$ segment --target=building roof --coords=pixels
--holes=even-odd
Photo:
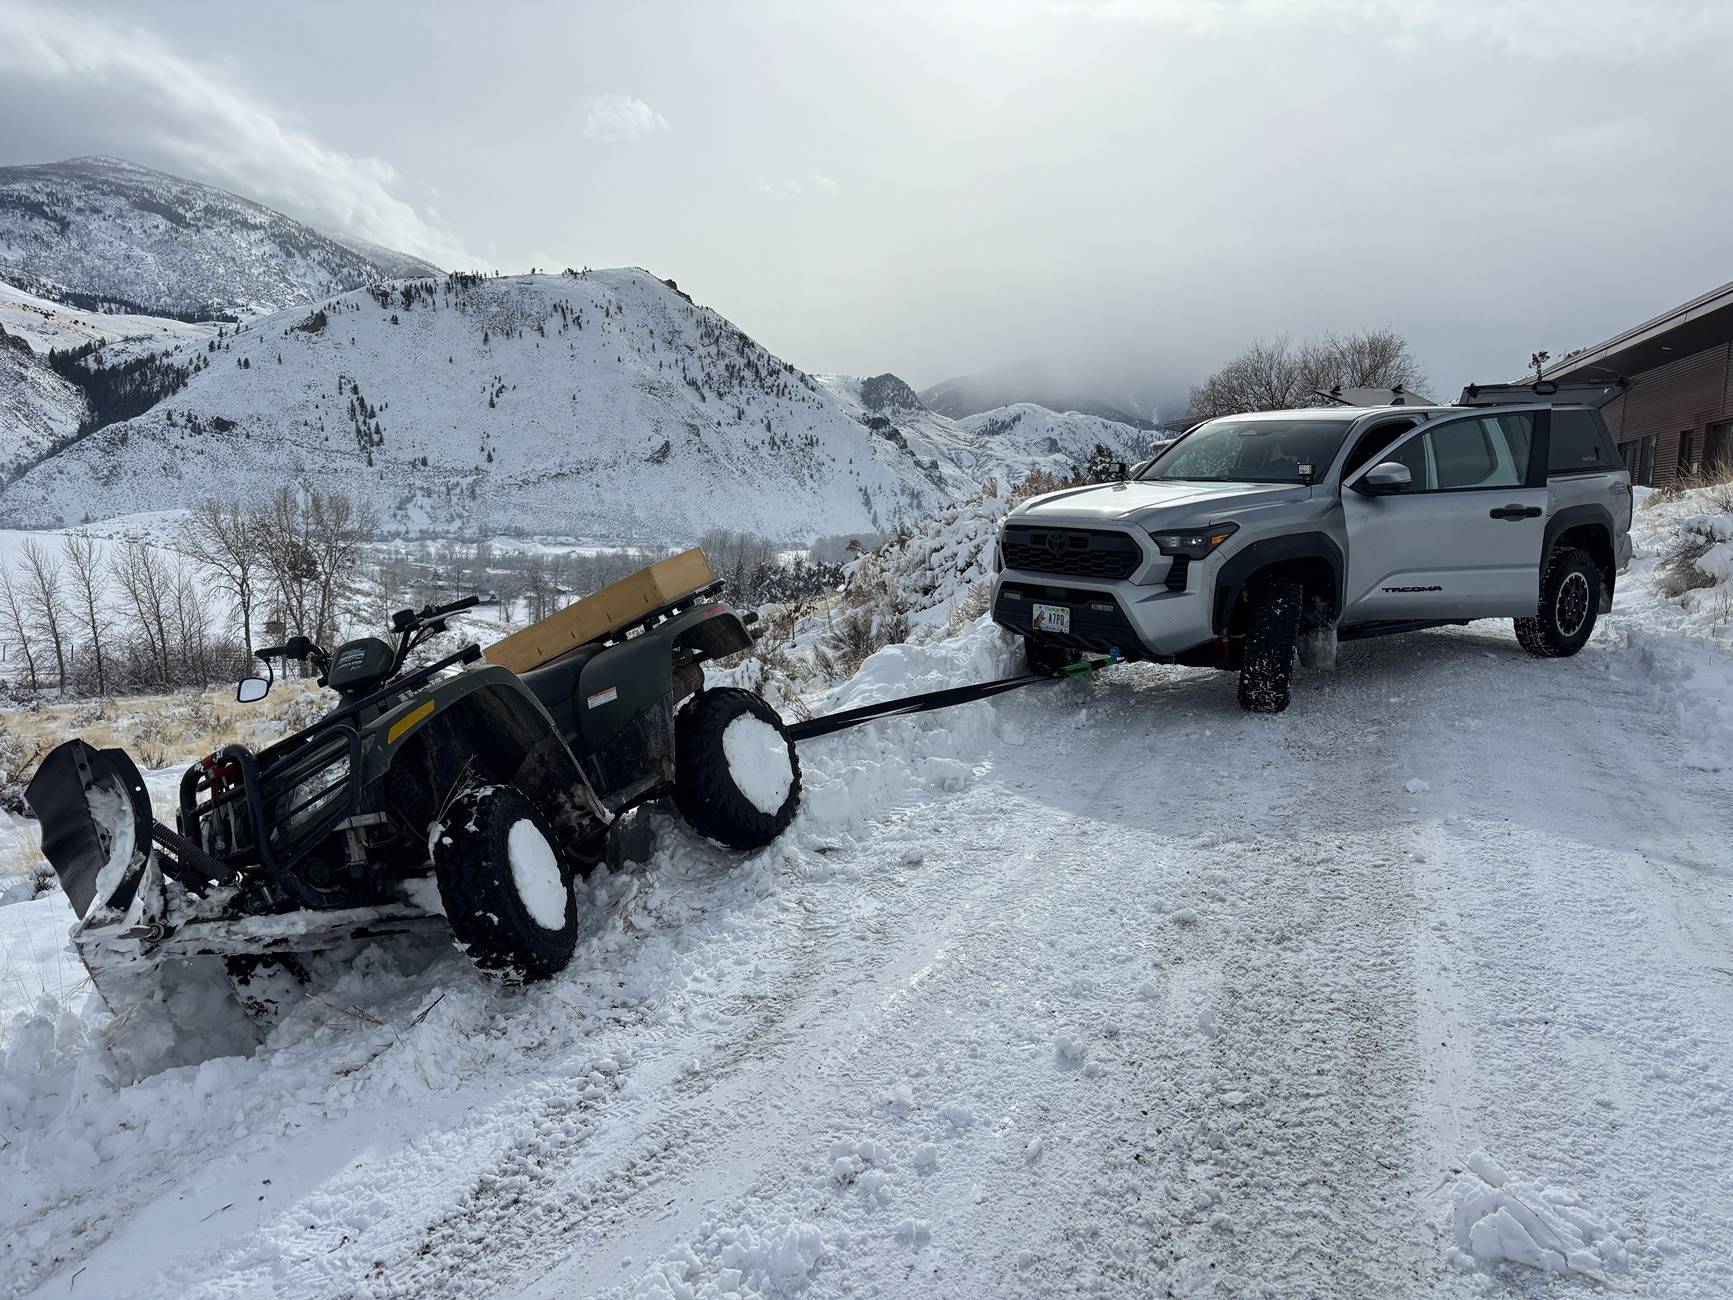
[[[1733,281],[1599,343],[1543,368],[1542,375],[1548,379],[1595,379],[1627,377],[1733,339]]]

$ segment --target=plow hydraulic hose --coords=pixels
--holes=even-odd
[[[989,682],[971,684],[858,707],[797,723],[787,729],[796,743],[825,736],[873,721],[927,712],[968,703],[1036,684],[1086,676],[1124,662],[1116,655],[1109,658],[1079,661],[1065,666],[1058,675],[1025,674]]]

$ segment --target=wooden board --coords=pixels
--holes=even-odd
[[[661,560],[486,648],[483,655],[488,661],[520,673],[548,663],[577,648],[635,622],[650,611],[710,585],[716,579],[702,550],[694,548]]]

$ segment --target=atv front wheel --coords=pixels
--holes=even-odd
[[[446,813],[443,825],[433,834],[433,859],[441,902],[455,937],[480,968],[527,980],[549,977],[568,965],[576,944],[578,925],[572,869],[550,824],[529,798],[512,786],[487,786],[467,792]]]
[[[733,687],[698,691],[676,717],[676,767],[674,801],[683,818],[695,831],[728,847],[743,850],[759,848],[775,839],[791,822],[799,801],[801,783],[799,761],[793,744],[778,714],[756,693]]]

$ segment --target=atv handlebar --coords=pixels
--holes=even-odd
[[[480,597],[473,595],[442,606],[426,605],[420,610],[404,609],[394,612],[392,619],[392,631],[399,633],[408,632],[437,623],[450,615],[480,604]]]
[[[255,657],[264,660],[280,657],[297,660],[304,660],[317,648],[310,639],[302,635],[290,638],[284,645],[259,648],[254,651]]]

